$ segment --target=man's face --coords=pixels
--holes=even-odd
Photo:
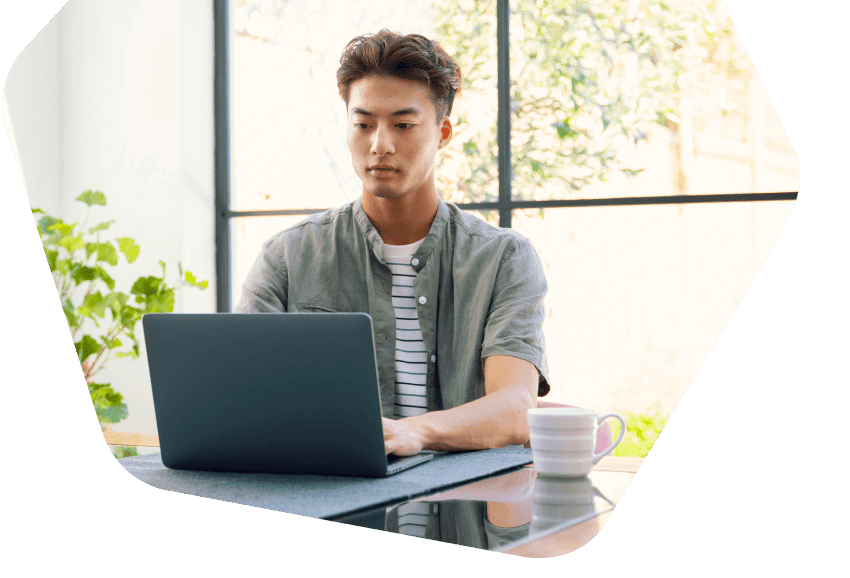
[[[427,85],[416,81],[372,75],[351,83],[348,106],[347,143],[351,152],[354,169],[363,184],[364,193],[383,198],[400,198],[406,195],[426,195],[434,191],[434,169],[436,152],[450,142],[452,131],[451,122],[446,117],[437,125],[435,108]]]

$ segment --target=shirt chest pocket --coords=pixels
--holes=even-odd
[[[290,312],[350,312],[354,310],[348,308],[341,304],[322,302],[300,302],[298,303],[293,303]]]
[[[326,294],[308,297],[303,299],[295,300],[290,301],[289,312],[369,312],[368,301],[368,297],[357,294],[348,294],[336,296],[331,296]]]
[[[303,263],[291,269],[288,281],[288,296],[287,311],[295,312],[369,312],[369,294],[371,290],[370,280],[357,272],[353,272],[330,263],[317,263],[313,264]]]

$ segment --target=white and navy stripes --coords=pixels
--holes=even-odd
[[[428,502],[410,502],[401,504],[397,508],[399,533],[402,534],[420,537],[426,537],[427,522],[429,518],[431,509]]]
[[[392,273],[392,301],[396,318],[395,391],[394,417],[399,418],[412,416],[426,413],[426,389],[427,355],[419,322],[413,285],[416,273],[411,263],[413,255],[423,242],[418,242],[410,245],[398,246],[385,245],[385,260]]]

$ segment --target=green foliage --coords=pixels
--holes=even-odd
[[[626,420],[627,428],[622,441],[613,452],[613,456],[646,457],[670,416],[661,416],[658,407],[649,408],[645,413],[620,412]],[[619,421],[610,418],[607,422],[611,425],[614,439],[618,436],[621,428]]]
[[[114,446],[111,448],[113,455],[117,458],[121,458],[135,456],[139,455],[135,447],[125,446]]]
[[[104,384],[88,383],[88,388],[98,419],[101,424],[106,423],[115,423],[127,417],[127,407],[121,394],[114,391],[110,384]]]
[[[117,267],[120,253],[128,265],[137,259],[140,249],[132,238],[122,237],[112,241],[101,239],[100,234],[111,226],[113,219],[86,229],[85,222],[92,206],[106,206],[106,195],[99,191],[86,191],[75,199],[88,206],[83,224],[68,224],[37,209],[32,210],[34,215],[43,214],[37,221],[37,227],[62,306],[87,383],[94,408],[100,424],[115,423],[127,417],[127,408],[122,396],[109,384],[94,383],[93,378],[112,357],[139,357],[139,343],[135,333],[135,326],[145,313],[173,311],[175,294],[183,286],[196,287],[202,290],[208,286],[207,281],[200,281],[189,271],[184,272],[178,262],[179,280],[173,287],[166,282],[166,265],[160,260],[162,275],[139,277],[133,284],[129,294],[114,290],[117,284],[105,267]]]
[[[103,192],[98,191],[94,191],[89,190],[81,194],[76,200],[83,202],[90,207],[94,205],[106,206],[106,198]]]
[[[679,122],[675,112],[682,91],[713,91],[719,83],[710,76],[737,74],[731,23],[711,6],[699,0],[517,0],[511,3],[510,31],[511,117],[511,141],[513,194],[516,199],[561,198],[605,179],[616,169],[631,177],[640,172],[640,167],[625,166],[622,153],[648,138],[651,125]],[[497,91],[496,0],[434,0],[435,38],[457,60],[463,75],[462,93],[453,109],[454,139],[462,144],[461,155],[445,148],[439,157],[438,188],[445,199],[460,202],[495,201],[498,196],[497,145],[496,141]]]

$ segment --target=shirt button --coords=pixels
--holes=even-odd
[[[436,355],[432,355],[431,358],[431,362],[435,362],[436,360]]]
[[[419,299],[419,303],[425,305],[427,301],[426,297],[422,296]]]
[[[417,266],[419,264],[419,260],[416,258],[412,258],[411,263],[413,266]]]

